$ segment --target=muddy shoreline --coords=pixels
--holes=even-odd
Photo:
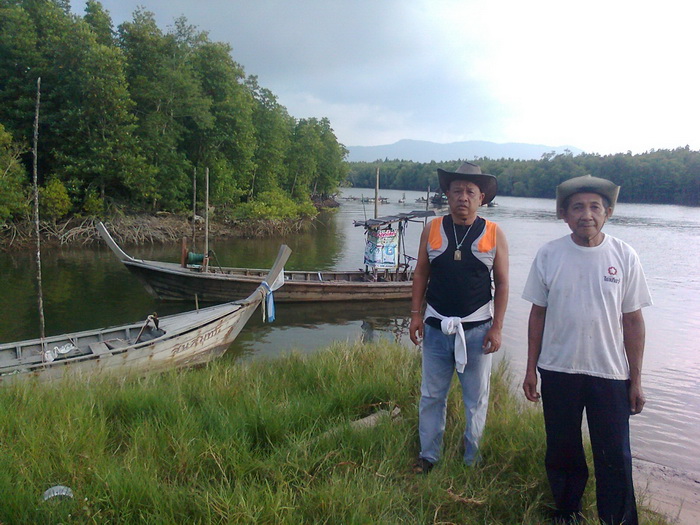
[[[178,242],[184,237],[192,238],[193,234],[199,239],[203,239],[205,232],[205,221],[198,217],[194,225],[191,216],[172,214],[159,214],[157,215],[139,215],[115,217],[103,221],[118,243],[125,245],[164,244]],[[292,220],[239,220],[209,221],[209,239],[244,238],[261,238],[281,236],[305,231],[313,227],[314,219],[296,219]],[[95,227],[100,219],[73,219],[60,223],[42,222],[40,226],[42,246],[81,246],[92,245],[102,242]],[[0,227],[0,251],[28,250],[37,248],[33,222],[16,223]]]
[[[695,525],[700,523],[700,475],[695,473],[687,473],[662,465],[634,458],[633,463],[634,475],[637,497],[644,505],[667,518],[671,523],[679,525]]]

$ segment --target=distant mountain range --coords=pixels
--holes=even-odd
[[[372,162],[376,160],[404,160],[425,163],[433,161],[440,162],[458,160],[472,160],[476,158],[486,157],[494,160],[508,158],[523,160],[536,160],[541,158],[543,154],[549,153],[562,154],[568,149],[574,156],[584,152],[580,149],[572,146],[553,146],[519,143],[505,143],[501,144],[487,141],[469,141],[449,143],[437,143],[426,141],[404,139],[392,144],[375,146],[346,146],[349,151],[348,162]]]

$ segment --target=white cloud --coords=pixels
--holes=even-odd
[[[668,0],[662,4],[645,0],[566,2],[559,0],[416,0],[409,2],[398,0],[301,0],[293,3],[285,0],[167,0],[103,0],[117,23],[129,18],[138,4],[155,13],[162,28],[183,14],[189,22],[210,33],[212,39],[231,43],[234,58],[272,90],[295,117],[328,117],[340,141],[347,145],[383,144],[406,138],[447,142],[470,139],[574,146],[602,153],[700,145],[697,123],[700,119],[700,77],[695,73],[700,34],[695,27],[699,8],[684,0]]]

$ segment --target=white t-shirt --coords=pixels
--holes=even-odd
[[[568,235],[543,245],[538,252],[532,265],[522,297],[536,305],[547,308],[541,353],[538,362],[539,367],[552,371],[583,374],[612,379],[629,379],[629,367],[624,349],[622,326],[622,315],[653,304],[636,250],[618,239],[606,234],[601,244],[595,247],[579,247]]]

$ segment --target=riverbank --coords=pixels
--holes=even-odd
[[[160,213],[156,215],[143,215],[121,216],[104,220],[113,236],[123,245],[162,244],[178,242],[184,237],[191,238],[194,234],[201,242],[205,235],[205,221],[198,216],[193,228],[191,216],[166,213]],[[312,226],[312,219],[274,220],[270,219],[248,220],[209,221],[209,238],[213,240],[232,238],[264,238],[298,233]],[[101,219],[90,218],[81,220],[73,219],[61,223],[41,222],[42,245],[54,245],[83,246],[102,242],[94,225]],[[0,245],[3,250],[31,249],[36,245],[34,225],[28,222],[6,225],[0,228]]]
[[[669,523],[680,525],[697,525],[700,521],[700,480],[690,476],[673,468],[648,462],[634,458],[633,463],[635,484],[638,496],[642,499],[645,505],[668,518]]]
[[[289,355],[274,359],[236,362],[223,358],[207,367],[140,378],[103,379],[49,385],[17,384],[0,389],[0,490],[4,495],[0,516],[2,523],[110,522],[195,523],[439,523],[546,524],[552,502],[542,464],[545,443],[541,412],[512,392],[505,361],[495,370],[481,465],[468,469],[461,463],[464,416],[457,387],[452,389],[448,410],[443,459],[428,476],[416,476],[411,470],[418,451],[416,433],[420,370],[420,354],[401,345],[384,342],[375,344],[337,344],[309,356]],[[584,513],[591,523],[595,523],[594,485],[590,482],[584,500]],[[46,490],[59,484],[70,488],[74,497],[41,499]],[[642,523],[660,525],[671,523],[642,507]]]

